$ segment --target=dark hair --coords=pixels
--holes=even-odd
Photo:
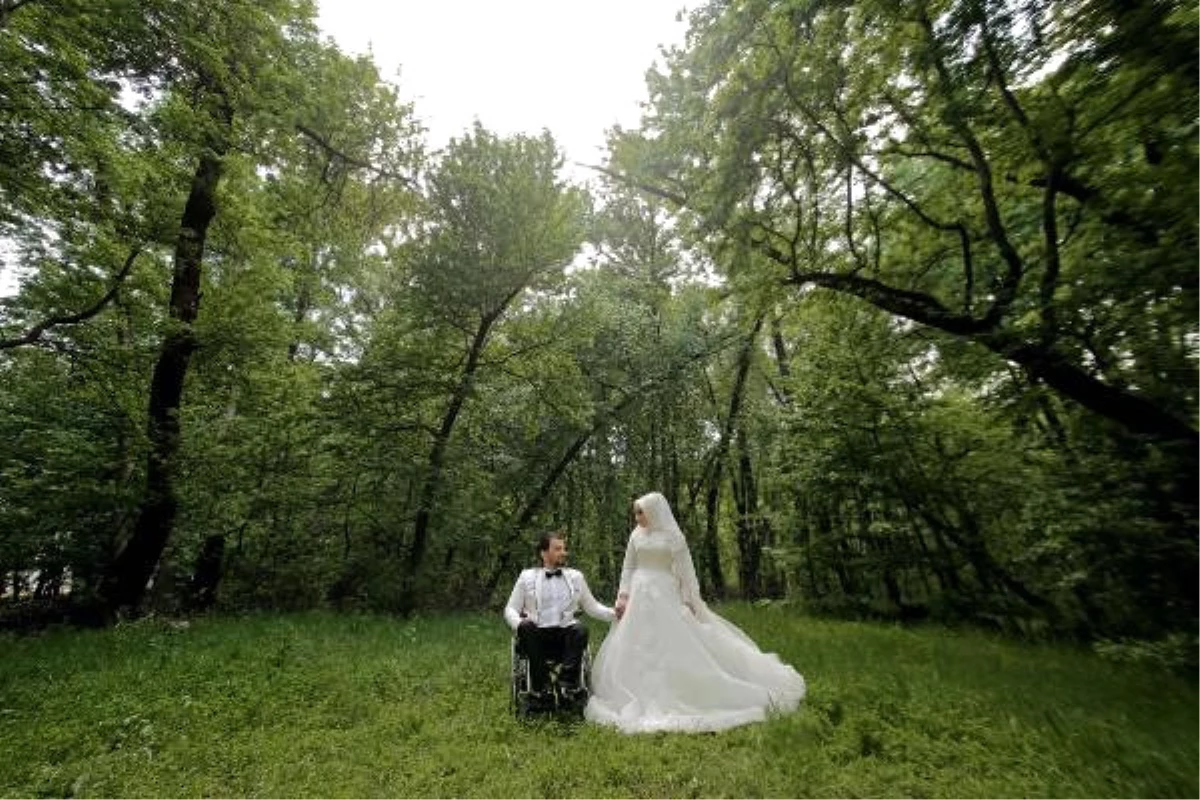
[[[538,549],[539,554],[544,552],[549,549],[551,541],[555,539],[563,540],[565,537],[563,530],[555,530],[544,534],[539,538]]]

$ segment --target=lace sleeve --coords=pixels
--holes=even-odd
[[[619,585],[618,596],[629,595],[633,573],[636,567],[636,549],[634,545],[634,535],[636,534],[631,533],[628,540]]]

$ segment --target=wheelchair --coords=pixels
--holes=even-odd
[[[549,683],[545,691],[545,706],[534,705],[532,694],[532,677],[529,657],[521,648],[515,633],[510,640],[511,678],[510,709],[521,720],[540,714],[564,713],[581,716],[591,693],[592,647],[590,643],[584,650],[581,661],[579,690],[568,698],[559,683],[561,663],[551,663],[549,673]]]

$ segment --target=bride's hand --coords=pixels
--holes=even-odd
[[[623,618],[626,609],[627,603],[624,599],[618,599],[614,605],[614,611],[617,619],[619,620]]]

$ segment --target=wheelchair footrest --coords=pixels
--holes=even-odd
[[[517,711],[521,716],[546,713],[561,712],[582,713],[589,696],[587,690],[582,688],[566,689],[556,687],[542,692],[518,692],[517,697]]]

